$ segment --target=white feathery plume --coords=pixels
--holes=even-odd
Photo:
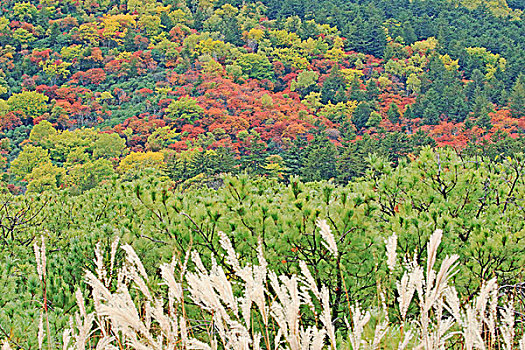
[[[153,300],[148,287],[147,287],[145,282],[142,277],[137,274],[135,269],[132,269],[131,272],[130,276],[133,280],[135,283],[137,287],[147,299],[148,301],[152,301]]]
[[[324,346],[324,340],[326,333],[325,329],[318,330],[314,327],[313,326],[312,333],[312,340],[310,346],[310,350],[322,350]]]
[[[448,280],[458,271],[454,268],[457,266],[456,262],[460,257],[456,255],[452,255],[445,258],[442,263],[439,271],[437,275],[434,274],[435,278],[434,284],[434,288],[431,288],[432,281],[427,281],[427,295],[425,299],[425,304],[426,310],[430,310],[432,306],[443,294],[443,293],[448,286]]]
[[[410,279],[409,275],[406,271],[402,277],[400,282],[396,282],[397,289],[399,295],[397,299],[400,312],[402,320],[404,323],[408,309],[413,297],[415,289],[415,283]]]
[[[68,329],[65,329],[62,335],[62,338],[63,350],[66,350],[70,347],[68,347],[71,340],[71,329],[67,328]]]
[[[338,250],[335,238],[329,226],[325,220],[318,219],[316,222],[317,225],[320,229],[320,233],[323,240],[323,244],[331,253],[334,257],[338,257]]]
[[[215,288],[218,292],[223,302],[228,305],[231,310],[234,311],[235,315],[238,315],[238,306],[236,298],[233,292],[233,288],[231,283],[226,276],[223,267],[217,266],[211,275],[212,279],[212,283],[214,284]]]
[[[374,337],[372,343],[370,347],[370,349],[374,350],[379,349],[379,346],[381,341],[388,331],[389,329],[388,323],[388,319],[385,319],[375,327]]]
[[[487,304],[490,298],[491,294],[494,289],[497,289],[497,280],[496,278],[492,278],[492,279],[488,281],[483,283],[482,287],[478,296],[476,299],[476,310],[480,315],[484,315]]]
[[[115,346],[111,344],[115,339],[116,338],[112,337],[105,336],[99,340],[95,349],[96,350],[116,350],[119,349]]]
[[[492,348],[496,338],[496,327],[497,317],[498,295],[498,288],[496,284],[491,292],[489,304],[488,316],[486,320],[486,323],[488,327],[489,331],[491,335],[490,340],[489,347]]]
[[[195,251],[192,251],[191,254],[191,259],[195,265],[198,271],[198,272],[202,273],[207,274],[207,271],[203,264],[199,254]]]
[[[2,344],[2,346],[1,350],[12,350],[12,349],[9,344],[7,340],[4,340]]]
[[[302,275],[302,283],[304,283],[307,288],[311,291],[318,300],[322,299],[321,293],[320,293],[316,282],[306,264],[302,259],[299,263]]]
[[[449,311],[459,325],[463,325],[463,319],[461,310],[460,301],[455,288],[454,287],[450,287],[445,290],[444,295],[446,303],[444,304],[445,308]]]
[[[335,328],[334,328],[331,317],[331,311],[329,303],[329,291],[324,285],[321,290],[321,297],[320,301],[322,302],[322,311],[320,317],[321,321],[325,328],[331,343],[332,348],[335,350],[336,348]]]
[[[303,350],[309,350],[309,347],[311,343],[312,337],[312,327],[309,327],[306,329],[301,328],[300,333],[300,349]]]
[[[282,343],[281,337],[282,339],[282,329],[279,327],[277,331],[277,335],[275,336],[274,343],[274,349],[276,350],[280,348],[280,344]]]
[[[435,273],[433,269],[434,265],[436,261],[437,251],[442,239],[443,231],[437,228],[431,236],[429,241],[427,245],[427,255],[428,253],[427,262],[427,268],[426,272],[428,289],[433,283],[434,275]]]
[[[404,350],[408,345],[413,336],[413,332],[411,330],[407,330],[404,334],[403,340],[400,342],[397,349],[400,350]]]
[[[235,272],[241,269],[240,264],[238,259],[238,255],[235,251],[229,238],[224,232],[220,231],[219,234],[220,239],[219,242],[224,250],[225,250],[227,254],[225,258],[227,263],[234,268]]]
[[[76,313],[75,316],[76,326],[78,333],[75,337],[75,346],[77,350],[85,349],[87,343],[91,334],[92,324],[94,320],[94,316],[92,313],[81,319],[80,313]]]
[[[502,317],[501,331],[504,342],[504,350],[513,350],[513,343],[515,334],[514,323],[515,322],[514,317],[514,311],[512,307],[512,303],[509,302],[503,310],[500,310]]]
[[[482,325],[479,320],[476,310],[472,305],[467,305],[465,311],[465,318],[462,324],[463,328],[462,332],[464,340],[464,345],[465,349],[470,350],[475,348],[480,349],[485,349],[484,342],[482,336]]]
[[[261,339],[261,334],[259,333],[255,333],[253,336],[253,350],[262,350],[260,345]]]
[[[213,350],[211,346],[209,345],[196,339],[192,338],[187,342],[187,346],[186,348],[190,350]]]
[[[90,285],[93,290],[94,291],[106,301],[110,299],[112,295],[111,293],[106,287],[92,272],[88,271],[86,273],[85,279],[86,277],[86,283]]]
[[[126,260],[132,265],[136,266],[137,269],[144,279],[144,280],[148,281],[148,277],[145,269],[140,259],[133,248],[128,244],[124,244],[121,248],[126,251],[127,255],[126,256]]]
[[[44,236],[41,236],[41,251],[40,249],[41,254],[41,258],[42,264],[41,262],[42,268],[43,277],[45,280],[46,274],[46,248]]]
[[[175,298],[179,301],[182,299],[183,292],[181,284],[176,281],[174,276],[172,264],[162,264],[160,267],[161,275],[164,281],[164,284],[168,286],[169,293]]]
[[[77,305],[79,308],[80,314],[82,317],[86,317],[87,315],[85,309],[85,301],[81,290],[79,289],[81,288],[77,288],[75,295],[77,303]]]
[[[265,326],[268,326],[268,307],[266,306],[265,291],[266,291],[265,284],[267,277],[267,263],[263,254],[262,242],[259,240],[258,250],[257,248],[259,265],[252,266],[248,263],[244,268],[235,271],[236,275],[244,281],[245,303],[244,307],[246,308],[251,307],[251,302],[255,303],[259,309]]]
[[[38,336],[38,344],[39,350],[41,350],[44,338],[44,332],[43,319],[43,315],[41,312],[39,320],[38,333],[37,338]]]
[[[394,269],[396,264],[396,260],[397,254],[396,255],[397,241],[397,237],[396,233],[394,233],[386,240],[385,240],[387,256],[387,263],[388,269],[392,272]]]
[[[181,341],[183,348],[189,347],[188,346],[188,334],[186,321],[185,317],[181,316],[180,319],[180,329]]]
[[[304,286],[299,286],[299,294],[301,303],[309,307],[312,312],[316,315],[315,305],[314,305],[309,288],[308,288]]]
[[[112,243],[111,245],[110,256],[110,268],[109,270],[111,276],[114,266],[115,260],[118,247],[120,238],[117,236],[116,237]],[[110,280],[106,280],[107,284],[106,287],[108,287],[110,282]]]
[[[245,297],[241,297],[240,300],[240,305],[241,313],[245,322],[246,328],[249,329],[251,328],[251,312],[252,300],[248,297],[246,295],[246,291],[245,293]]]
[[[276,300],[272,303],[271,308],[272,315],[282,331],[284,337],[288,343],[291,350],[298,350],[300,347],[299,321],[300,317],[300,301],[297,281],[297,277],[293,275],[291,277],[281,276],[279,278],[272,272],[270,272],[269,276],[272,287],[275,291],[278,301]]]
[[[34,247],[35,258],[37,266],[37,271],[40,281],[44,281],[46,274],[46,264],[45,247],[44,239],[43,235],[41,238],[42,242],[41,248],[35,240]]]
[[[351,307],[352,319],[352,328],[349,334],[350,342],[353,350],[359,350],[363,342],[362,337],[364,328],[369,321],[371,317],[370,313],[371,312],[367,311],[363,314],[359,304],[355,304],[355,305]]]
[[[192,251],[188,250],[185,255],[184,261],[183,262],[180,266],[180,280],[182,280],[187,269],[189,260],[190,260],[191,255]],[[172,266],[172,270],[174,270],[177,264],[177,259],[176,261],[175,256],[173,256],[171,264]]]
[[[95,270],[97,274],[99,279],[104,282],[104,283],[107,287],[109,285],[107,279],[107,273],[104,265],[103,258],[100,246],[100,242],[95,245],[95,258],[94,260],[96,268]]]
[[[163,336],[166,338],[168,344],[173,344],[175,341],[173,332],[177,332],[177,329],[173,329],[172,326],[177,326],[176,322],[171,322],[170,318],[164,313],[162,305],[163,305],[163,299],[155,299],[153,306],[151,310],[152,317],[158,324]]]

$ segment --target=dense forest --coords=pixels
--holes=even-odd
[[[525,14],[522,0],[186,0],[3,0],[0,4],[0,337],[4,349],[491,349],[525,349],[525,208]]]

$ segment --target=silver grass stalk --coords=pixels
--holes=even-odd
[[[172,264],[163,264],[160,266],[161,276],[164,280],[164,284],[169,287],[168,288],[170,295],[179,301],[181,301],[183,293],[181,284],[176,281],[174,276]]]
[[[70,347],[68,347],[71,340],[71,329],[67,328],[69,329],[65,329],[62,335],[62,338],[63,350],[66,350]]]
[[[167,344],[171,345],[175,345],[176,339],[176,334],[178,330],[178,323],[174,322],[164,313],[162,305],[163,303],[162,299],[156,299],[151,309],[152,317],[158,324],[161,331],[161,334],[166,341]]]
[[[404,334],[403,340],[398,344],[398,350],[403,350],[407,347],[413,336],[413,332],[411,330],[407,330]]]
[[[102,297],[102,300],[108,301],[107,300],[111,299],[112,294],[111,293],[106,287],[92,272],[88,271],[87,271],[85,276],[86,282],[98,296]]]
[[[98,350],[118,350],[118,348],[116,346],[112,345],[112,341],[113,343],[115,339],[114,337],[106,337],[108,336],[104,337],[99,340],[95,349]]]
[[[1,350],[12,350],[12,349],[9,344],[7,340],[4,340],[2,344],[2,346]]]
[[[117,292],[109,292],[102,271],[98,277],[88,271],[85,279],[92,289],[95,306],[95,314],[86,314],[85,301],[79,290],[76,295],[79,311],[70,323],[70,329],[63,333],[64,349],[83,349],[94,336],[93,322],[95,315],[102,337],[97,333],[97,349],[117,349],[116,342],[101,325],[111,321],[111,330],[122,337],[123,345],[130,349],[218,349],[260,349],[261,334],[250,334],[251,310],[254,303],[262,317],[267,331],[272,317],[276,325],[273,342],[263,337],[269,348],[278,349],[285,347],[291,350],[321,350],[327,337],[333,350],[336,346],[335,331],[331,317],[328,289],[324,286],[317,286],[305,263],[300,263],[301,276],[279,276],[268,270],[260,243],[258,250],[259,265],[246,264],[242,268],[226,234],[221,243],[228,256],[227,261],[241,280],[239,287],[243,292],[242,297],[234,296],[232,283],[227,279],[222,267],[212,257],[212,268],[206,269],[196,252],[188,253],[182,266],[180,282],[175,278],[174,271],[179,261],[174,257],[170,264],[160,265],[162,283],[168,286],[168,304],[166,313],[163,298],[153,298],[146,283],[147,277],[139,258],[130,246],[121,247],[127,252],[126,264],[116,277]],[[415,260],[407,264],[406,271],[396,285],[399,295],[398,300],[403,326],[406,322],[408,308],[417,290],[421,310],[418,324],[414,322],[414,327],[403,331],[403,338],[397,346],[398,350],[407,349],[414,338],[418,340],[414,348],[444,350],[452,336],[461,334],[465,350],[487,348],[481,335],[484,323],[489,327],[496,322],[497,286],[494,279],[483,285],[477,299],[462,308],[456,290],[448,283],[456,271],[457,256],[446,257],[438,270],[435,266],[442,232],[437,229],[429,240],[426,273]],[[354,350],[366,347],[372,349],[378,348],[390,328],[386,319],[374,328],[373,338],[364,339],[364,329],[370,319],[370,312],[355,305],[352,310],[352,326],[348,325],[350,342]],[[187,284],[189,298],[204,311],[211,315],[212,324],[206,342],[192,338],[188,333],[189,321],[176,310],[175,299],[181,302],[183,296],[182,283]],[[321,312],[318,316],[320,330],[313,326],[305,329],[301,324],[301,306],[313,306],[312,296],[317,298],[321,306]],[[514,336],[514,318],[510,304],[502,313],[501,333],[506,350],[512,348]],[[132,286],[140,289],[145,297],[136,305],[128,291]],[[44,271],[42,251],[46,247],[35,244],[35,258]],[[190,255],[196,267],[194,272],[185,272]],[[323,237],[324,243],[331,253],[338,251]],[[332,233],[325,220],[324,227],[318,223],[321,231]],[[394,245],[392,236],[387,246],[387,256]],[[271,295],[265,287],[268,281],[276,295]],[[117,243],[111,245],[111,255],[116,255]],[[523,338],[519,343],[521,350],[525,350]],[[447,318],[444,309],[448,310],[453,317]],[[451,331],[457,323],[459,332]],[[395,247],[389,253],[395,255]],[[138,309],[146,311],[139,315]]]
[[[465,349],[470,350],[475,348],[481,350],[485,349],[485,345],[482,336],[482,325],[479,319],[476,309],[471,305],[467,305],[465,311],[465,315],[464,320],[465,321],[461,322],[462,326],[462,332],[464,343]]]
[[[37,336],[38,340],[38,344],[39,350],[43,349],[42,348],[44,337],[44,333],[43,318],[43,314],[41,313],[40,315],[38,329],[38,334]]]
[[[37,266],[37,271],[40,281],[43,281],[43,267],[41,257],[41,250],[36,241],[35,240],[34,246],[34,250],[35,258]]]
[[[313,336],[312,331],[312,327],[308,327],[307,329],[301,329],[300,332],[300,349],[303,350],[309,350],[310,345],[312,342],[312,338]]]
[[[111,274],[114,268],[114,265],[117,251],[119,243],[120,240],[118,236],[114,239],[114,240],[111,245],[110,256],[110,266],[109,271],[111,276]],[[111,282],[108,278],[106,281],[106,287],[108,287],[110,282]]]
[[[121,248],[125,250],[127,254],[126,257],[127,260],[130,264],[135,266],[138,270],[141,275],[144,279],[144,280],[148,281],[148,277],[145,269],[140,259],[133,248],[128,244],[124,244]]]
[[[331,311],[329,303],[329,291],[324,285],[321,290],[322,311],[320,316],[322,324],[323,324],[330,340],[331,345],[334,350],[336,349],[335,326],[334,328],[331,316]]]
[[[212,350],[212,346],[211,348],[210,345],[193,338],[188,341],[187,346],[186,348],[190,350]]]
[[[442,297],[443,293],[448,286],[448,280],[458,271],[455,269],[456,265],[456,261],[460,258],[456,254],[451,256],[447,256],[443,261],[440,268],[439,272],[435,275],[434,288],[430,289],[430,282],[427,286],[427,290],[431,293],[427,293],[428,297],[426,301],[426,310],[430,310],[431,306],[440,298]]]
[[[219,294],[220,299],[238,316],[238,306],[237,301],[233,293],[233,289],[232,285],[225,275],[223,268],[219,266],[215,266],[212,270],[212,272],[209,276],[211,282],[215,289]]]
[[[233,247],[231,241],[227,235],[224,232],[220,231],[219,234],[220,239],[219,242],[224,250],[225,250],[227,254],[226,257],[226,262],[236,270],[240,270],[240,264],[238,258],[238,256]]]
[[[432,235],[427,245],[427,251],[428,255],[427,260],[427,279],[432,275],[433,271],[433,267],[436,261],[437,251],[442,239],[443,231],[438,228]],[[430,279],[431,284],[433,279]]]
[[[392,272],[394,269],[396,264],[396,260],[397,254],[396,255],[397,243],[397,237],[396,233],[393,233],[385,242],[386,246],[387,258],[387,263],[388,269]]]
[[[200,258],[200,256],[196,251],[192,251],[191,254],[191,259],[193,263],[194,263],[196,267],[198,272],[203,273],[207,273],[207,271],[202,262]]]
[[[81,288],[77,288],[75,295],[77,303],[78,308],[79,306],[80,315],[83,317],[87,317],[87,315],[85,309],[85,303],[83,295],[81,290],[79,289]]]
[[[277,333],[274,340],[274,348],[275,350],[279,349],[282,342],[281,337],[282,339],[282,329],[280,328],[278,328]]]
[[[402,277],[400,282],[396,282],[399,297],[397,299],[401,317],[403,323],[405,322],[406,316],[408,309],[413,297],[414,293],[416,287],[414,281],[413,282],[409,275],[406,271]]]
[[[446,301],[445,306],[447,309],[455,319],[458,324],[462,325],[463,323],[460,302],[456,289],[452,287],[448,287],[450,288],[447,288],[444,294],[445,298]]]
[[[500,310],[502,317],[501,331],[504,342],[504,350],[512,350],[515,332],[514,325],[514,311],[512,307],[512,303],[508,303],[504,309]]]
[[[82,318],[78,312],[75,317],[77,332],[75,336],[75,346],[77,350],[81,350],[86,348],[86,344],[91,336],[91,332],[92,326],[94,319],[94,314],[85,315],[87,316]]]
[[[40,251],[41,255],[41,262],[43,279],[47,278],[46,277],[46,248],[45,243],[44,236],[41,236],[41,247]]]
[[[271,286],[275,290],[277,299],[271,304],[271,310],[275,320],[279,326],[291,350],[300,350],[300,345],[299,323],[300,317],[300,301],[297,280],[296,276],[287,277],[283,276],[277,277],[272,271],[269,275]]]
[[[321,330],[317,330],[317,329],[313,327],[312,330],[313,334],[312,339],[310,346],[310,350],[319,350],[323,349],[324,345],[324,340],[326,333],[326,331],[322,329]]]
[[[333,256],[337,258],[338,256],[338,250],[335,238],[329,226],[325,220],[318,219],[316,222],[317,226],[319,227],[321,236],[323,240],[323,244],[330,252]]]
[[[267,263],[263,254],[262,242],[260,240],[257,248],[259,265],[255,266],[248,264],[243,268],[235,271],[236,275],[244,281],[244,287],[245,295],[244,308],[251,307],[252,302],[256,304],[262,316],[264,325],[268,326],[268,308],[266,304],[265,293],[266,292],[265,283],[267,279]],[[248,320],[245,321],[249,324]]]
[[[497,282],[496,278],[494,278],[484,283],[483,283],[482,287],[478,296],[476,299],[476,310],[480,315],[484,315],[487,304],[491,295],[491,292],[495,289],[497,289]]]
[[[351,307],[352,319],[352,328],[349,334],[350,341],[353,350],[359,350],[363,342],[362,335],[363,337],[364,328],[369,321],[371,317],[369,310],[363,313],[359,305],[360,304],[356,304]]]
[[[132,269],[130,275],[132,279],[135,283],[137,287],[137,289],[141,291],[143,295],[147,298],[148,302],[153,300],[148,287],[147,287],[145,282],[142,277],[137,274],[135,269]]]
[[[299,289],[299,294],[301,303],[309,307],[312,312],[316,315],[316,311],[315,306],[313,302],[309,288],[304,286],[300,286]]]
[[[181,342],[183,347],[188,347],[188,334],[186,320],[182,315],[180,318],[180,323],[179,321],[180,326]]]
[[[299,263],[302,275],[302,281],[307,287],[315,296],[318,300],[322,299],[321,293],[320,293],[316,282],[307,266],[305,262],[301,260]]]
[[[251,327],[251,312],[252,300],[248,297],[247,297],[245,292],[245,297],[240,298],[240,305],[241,313],[245,322],[246,328],[249,330]]]
[[[109,285],[107,279],[107,275],[105,267],[103,262],[103,258],[100,246],[100,243],[97,243],[95,247],[95,258],[94,260],[96,268],[95,270],[97,274],[99,279],[107,286]]]
[[[489,306],[488,317],[486,321],[491,336],[489,344],[488,344],[491,349],[496,339],[496,327],[497,317],[498,295],[498,287],[494,286],[490,296]]]
[[[388,323],[389,325],[388,319],[385,319],[375,327],[374,337],[372,342],[369,348],[373,350],[379,349],[379,346],[381,341],[388,331],[389,329]]]

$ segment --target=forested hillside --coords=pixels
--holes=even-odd
[[[0,11],[0,339],[4,349],[437,349],[524,349],[525,286],[523,280],[525,261],[525,13],[521,0],[184,0],[1,0]]]
[[[139,163],[159,163],[171,178],[180,182],[200,174],[211,175],[224,172],[243,172],[271,176],[299,175],[305,180],[337,179],[340,184],[365,173],[364,157],[372,150],[397,162],[397,158],[417,153],[425,145],[449,146],[473,154],[481,152],[488,156],[511,154],[522,147],[525,111],[524,44],[525,31],[521,8],[505,2],[393,1],[280,1],[250,2],[178,1],[100,1],[3,1],[0,11],[0,121],[4,179],[11,192],[67,187],[79,192],[92,187],[116,173],[123,174]]]

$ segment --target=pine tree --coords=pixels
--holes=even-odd
[[[424,123],[427,125],[435,125],[439,124],[440,120],[440,114],[436,106],[433,102],[429,102],[423,113]]]
[[[407,105],[404,113],[403,116],[405,119],[410,120],[414,118],[412,111],[412,109],[411,105]]]
[[[340,71],[340,68],[338,64],[336,64],[331,68],[330,74],[324,82],[321,90],[321,94],[322,102],[325,104],[329,102],[336,104],[340,102],[344,102],[347,100],[345,95],[346,85],[345,80]]]
[[[358,132],[365,127],[369,119],[372,112],[372,108],[368,102],[361,102],[357,107],[353,113],[352,118],[352,120]]]
[[[521,74],[518,78],[516,82],[513,87],[509,97],[512,116],[516,118],[520,118],[525,117],[525,75]]]
[[[390,107],[387,112],[387,115],[390,121],[394,124],[398,124],[400,121],[401,114],[400,113],[399,108],[396,103],[392,103],[390,106]]]
[[[337,177],[337,172],[336,163],[338,156],[338,149],[328,139],[325,135],[319,135],[313,140],[312,140],[305,150],[306,155],[305,159],[305,163],[301,173],[302,177],[307,181],[315,181],[326,180]]]

